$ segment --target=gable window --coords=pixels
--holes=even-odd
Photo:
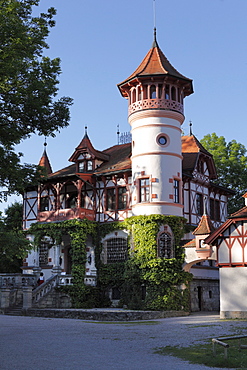
[[[86,160],[78,162],[78,172],[82,173],[85,172],[92,171],[93,169],[93,161],[91,160]]]
[[[203,214],[203,199],[202,194],[198,193],[196,193],[196,211],[197,215],[198,215],[202,216]]]
[[[216,221],[220,221],[220,202],[219,200],[213,199],[211,197],[210,202],[210,217],[211,219]]]
[[[197,164],[197,171],[202,174],[204,173],[204,165],[202,161],[200,159]]]
[[[144,179],[139,179],[139,202],[149,202],[150,200],[150,179],[148,178],[142,178]]]
[[[164,232],[160,234],[158,240],[158,257],[170,259],[171,258],[173,258],[173,254],[172,238],[170,234],[166,232]]]
[[[179,187],[179,180],[174,180],[174,203],[178,203],[180,202],[179,191],[180,190]]]
[[[116,203],[116,199],[115,188],[111,188],[107,189],[107,202],[106,209],[109,211],[114,211],[115,209]]]
[[[126,187],[121,187],[117,189],[118,191],[118,209],[121,210],[122,210],[127,208],[127,191]]]
[[[127,257],[127,239],[125,238],[111,238],[107,240],[105,246],[106,246],[107,262],[108,263],[113,263],[122,262],[126,261]]]
[[[108,188],[106,193],[107,193],[106,211],[113,211],[122,210],[127,208],[127,201],[128,197],[127,193],[127,189],[124,185],[123,187],[113,188]]]
[[[49,211],[49,197],[47,196],[43,197],[41,197],[40,200],[40,212]]]

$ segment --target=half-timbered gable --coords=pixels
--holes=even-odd
[[[206,205],[211,219],[216,227],[222,224],[227,216],[227,200],[230,194],[229,190],[217,185],[213,183],[213,180],[217,178],[217,175],[212,155],[201,145],[194,135],[182,137],[183,170],[183,183],[184,205],[184,215],[187,219],[189,224],[194,225],[198,225],[203,214],[203,202],[206,201]]]
[[[217,264],[219,268],[220,278],[220,314],[221,318],[247,318],[247,304],[245,299],[247,292],[246,284],[247,274],[247,205],[241,209],[230,216],[228,220],[209,236],[205,239],[205,243],[215,246],[217,250]]]

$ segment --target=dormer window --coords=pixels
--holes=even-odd
[[[90,154],[86,152],[82,154],[81,153],[77,160],[78,172],[80,172],[80,173],[92,171],[94,168],[94,166],[92,158]]]
[[[82,162],[78,162],[78,171],[80,172],[84,172],[84,161]]]

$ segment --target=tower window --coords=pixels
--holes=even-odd
[[[170,99],[169,86],[170,85],[166,85],[165,88],[165,99],[169,99],[168,100]]]
[[[153,84],[150,88],[150,98],[152,99],[156,99],[156,86],[154,85]]]
[[[142,100],[141,91],[141,87],[139,86],[138,85],[137,90],[138,101]]]
[[[158,241],[158,257],[165,258],[173,258],[173,251],[172,242],[172,238],[170,234],[166,232],[164,232],[160,234]]]
[[[179,193],[179,189],[180,191],[179,186],[179,180],[174,180],[174,203],[178,203],[180,202]]]
[[[150,180],[149,178],[139,179],[139,202],[149,202],[150,200]]]
[[[176,90],[174,86],[172,86],[171,91],[172,100],[176,100]]]

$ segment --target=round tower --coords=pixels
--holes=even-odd
[[[118,85],[122,96],[128,99],[129,103],[128,119],[132,129],[132,177],[133,181],[132,202],[132,210],[134,215],[164,214],[182,216],[183,212],[182,189],[182,165],[181,142],[181,126],[184,120],[183,99],[193,92],[192,81],[179,73],[169,62],[159,47],[156,38],[156,31],[154,31],[154,41],[151,48],[137,69],[125,80]]]

